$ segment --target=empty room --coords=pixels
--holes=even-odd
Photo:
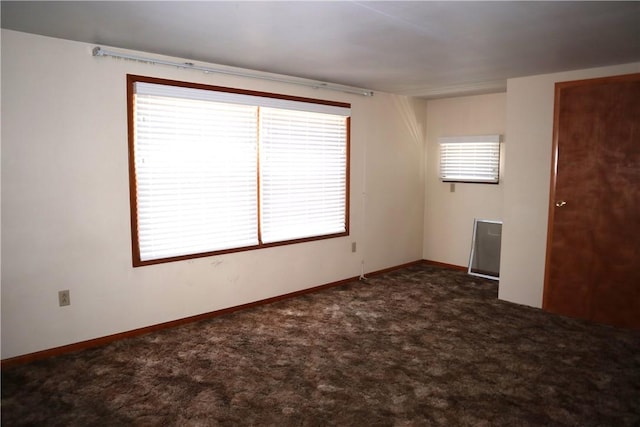
[[[640,2],[222,1],[1,1],[1,291],[2,425],[447,426],[640,426]]]

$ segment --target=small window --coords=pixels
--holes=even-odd
[[[188,83],[129,75],[129,133],[131,208],[134,267],[143,265],[311,240],[348,235],[349,104]]]
[[[499,183],[500,145],[500,135],[480,135],[478,136],[448,137],[441,137],[438,141],[440,145],[440,178],[444,182]]]

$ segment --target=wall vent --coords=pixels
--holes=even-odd
[[[502,226],[501,221],[475,219],[474,223],[471,253],[469,263],[468,274],[495,280],[499,279],[501,242]]]

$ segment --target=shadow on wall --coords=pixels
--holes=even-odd
[[[402,96],[394,96],[394,105],[399,114],[403,122],[404,126],[407,130],[413,143],[420,147],[423,147],[426,130],[416,114],[415,101],[408,97]]]

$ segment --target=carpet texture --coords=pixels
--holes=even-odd
[[[103,346],[3,370],[2,375],[2,425],[121,426],[238,426],[242,425],[303,426],[640,426],[640,333],[556,316],[542,311],[497,300],[497,283],[422,264],[358,282]]]

